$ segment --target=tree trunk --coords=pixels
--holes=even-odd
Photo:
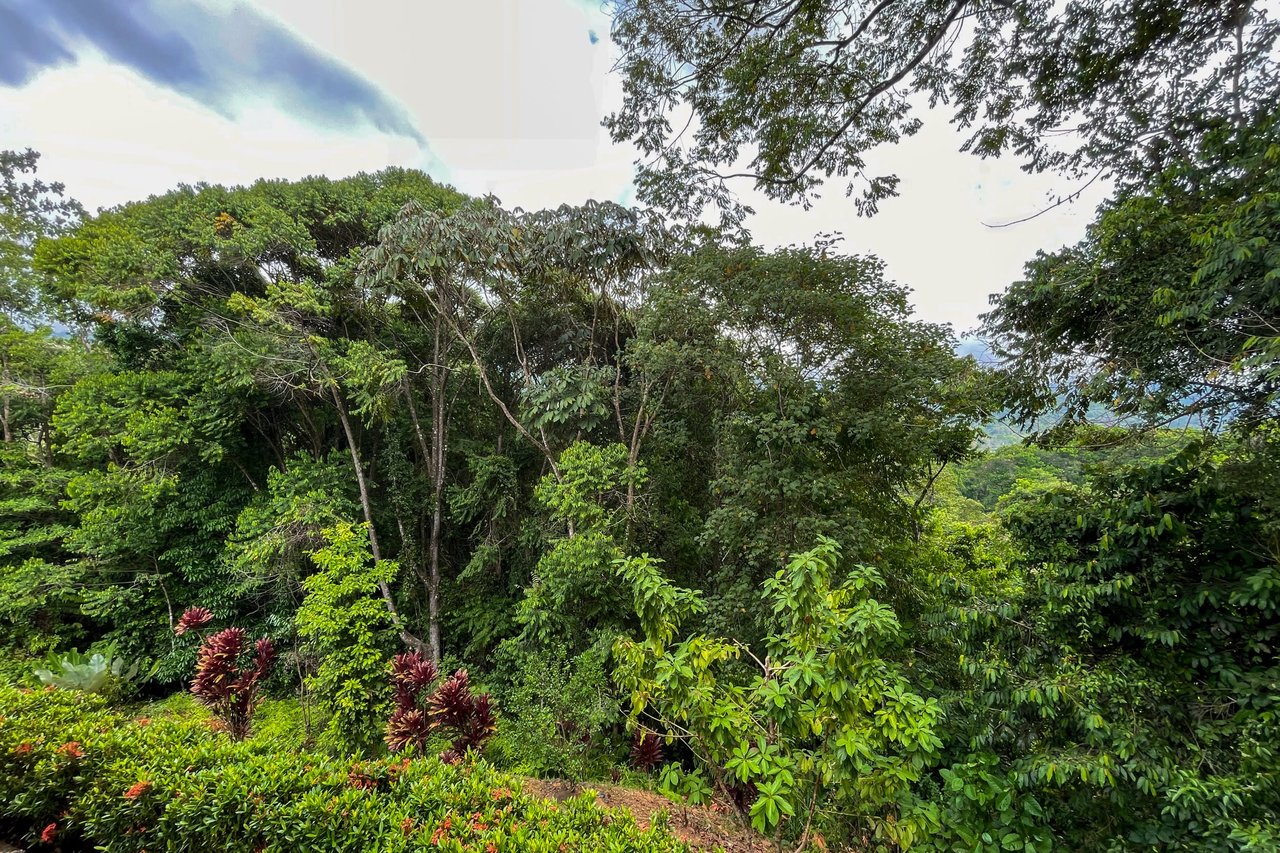
[[[372,556],[376,563],[382,562],[382,554],[375,526],[369,489],[351,420],[341,396],[335,387],[332,391],[332,396],[348,445],[356,478]],[[378,586],[394,626],[403,642],[415,650],[422,651],[424,647],[422,641],[408,632],[399,614],[390,590],[385,581],[379,580]]]
[[[9,364],[6,358],[3,363],[3,369],[2,380],[5,386],[5,390],[3,395],[2,408],[0,408],[0,425],[2,425],[4,444],[11,444],[13,439],[11,427],[11,398],[8,389],[10,381]]]
[[[441,654],[439,624],[440,554],[444,483],[445,479],[447,438],[446,401],[447,366],[443,362],[445,356],[442,344],[442,319],[437,317],[434,333],[432,384],[432,454],[433,494],[432,516],[429,547],[429,642],[434,662],[439,663]]]

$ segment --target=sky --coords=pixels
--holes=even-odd
[[[621,80],[609,72],[618,54],[609,37],[610,20],[597,0],[176,0],[0,0],[0,147],[41,151],[41,178],[60,181],[91,210],[163,193],[181,183],[244,184],[262,177],[343,176],[393,165],[419,168],[467,193],[496,195],[508,206],[535,209],[594,198],[633,204],[634,148],[612,143],[599,121],[621,103]],[[900,198],[885,201],[874,218],[859,217],[840,185],[833,185],[809,211],[766,201],[743,184],[740,193],[758,211],[748,224],[757,242],[769,247],[810,242],[820,233],[842,233],[844,252],[879,254],[893,279],[911,288],[918,315],[965,332],[1038,249],[1054,249],[1079,239],[1107,188],[1095,184],[1077,201],[1015,226],[993,227],[1032,215],[1075,186],[1056,176],[1026,174],[1012,160],[984,161],[958,151],[964,137],[941,111],[927,114],[922,132],[898,145],[871,153],[871,166],[900,175]]]

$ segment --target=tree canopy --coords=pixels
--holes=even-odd
[[[1058,169],[1079,180],[1104,173],[1123,187],[1195,154],[1207,137],[1224,126],[1246,126],[1271,113],[1280,91],[1276,46],[1280,25],[1265,3],[1097,0],[860,0],[850,3],[801,0],[626,0],[614,4],[613,36],[620,48],[625,101],[605,122],[616,141],[631,141],[642,153],[637,184],[643,200],[687,216],[710,204],[734,211],[733,181],[741,178],[769,197],[789,201],[810,199],[825,178],[840,178],[867,213],[896,190],[897,176],[873,173],[865,155],[879,145],[893,143],[920,130],[924,106],[950,106],[953,121],[969,132],[964,148],[980,156],[1016,155],[1032,170]]]

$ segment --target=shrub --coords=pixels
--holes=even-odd
[[[251,661],[242,663],[241,659],[246,651],[247,638],[243,628],[229,628],[205,638],[198,652],[195,678],[190,690],[219,719],[233,739],[242,740],[248,735],[253,714],[257,704],[259,688],[275,657],[274,647],[268,638],[260,638],[254,645],[254,655]]]
[[[181,636],[190,632],[198,632],[212,622],[214,617],[211,611],[206,608],[198,606],[190,606],[182,613],[174,629],[175,634]]]
[[[386,663],[396,642],[393,626],[379,592],[379,583],[390,583],[397,570],[395,562],[372,560],[364,525],[340,524],[322,531],[327,545],[310,555],[317,570],[302,582],[307,594],[296,614],[295,623],[306,652],[317,660],[316,672],[307,678],[307,691],[317,699],[328,718],[321,744],[341,753],[352,749],[370,751],[380,746],[380,728],[390,709],[387,699]]]
[[[277,751],[260,741],[235,742],[213,736],[197,721],[168,717],[151,719],[146,725],[109,711],[101,698],[63,691],[24,692],[0,686],[0,826],[34,844],[43,834],[69,849],[94,848],[112,853],[167,850],[289,851],[295,853],[524,850],[637,851],[644,853],[687,853],[688,847],[657,827],[642,832],[629,815],[597,808],[589,794],[555,804],[524,796],[517,780],[498,773],[484,762],[448,767],[435,758],[351,762],[304,751]]]
[[[467,670],[461,669],[427,692],[440,676],[436,665],[416,651],[395,656],[392,666],[395,708],[388,723],[385,738],[388,745],[394,752],[411,746],[423,751],[433,733],[439,731],[453,737],[452,746],[440,757],[453,764],[470,750],[480,751],[496,729],[489,693],[472,694]]]
[[[630,755],[632,763],[639,770],[649,772],[663,764],[664,754],[661,739],[656,733],[637,728]]]
[[[611,731],[621,719],[618,703],[610,687],[601,649],[592,647],[576,657],[569,657],[563,646],[528,652],[514,643],[503,644],[500,661],[504,666],[496,673],[498,680],[506,680],[512,685],[502,694],[503,724],[495,751],[514,768],[538,777],[562,777],[574,782],[602,776],[610,770],[622,747]]]
[[[902,668],[887,657],[900,627],[893,611],[870,596],[884,584],[875,568],[857,565],[837,575],[838,544],[823,536],[815,549],[796,555],[763,587],[775,623],[762,660],[735,641],[696,634],[674,643],[681,622],[700,609],[699,598],[666,582],[652,558],[640,557],[620,562],[621,574],[631,583],[645,637],[615,643],[617,683],[631,693],[633,720],[646,715],[683,739],[716,789],[732,797],[736,786],[752,793],[748,809],[753,826],[778,840],[799,837],[799,849],[809,841],[811,828],[869,826],[888,844],[905,849],[921,839],[933,825],[927,812],[904,819],[903,803],[912,803],[912,788],[942,745],[934,730],[942,711],[937,701],[915,693]],[[693,802],[707,795],[705,780],[668,764],[659,785]],[[746,676],[738,662],[744,654],[757,670]]]
[[[42,667],[34,669],[34,673],[41,683],[48,686],[91,693],[112,694],[137,676],[139,667],[136,661],[126,668],[126,660],[115,655],[115,647],[113,643],[87,656],[74,649],[63,653],[50,652]]]

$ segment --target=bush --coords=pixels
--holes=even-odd
[[[502,695],[502,724],[493,753],[506,766],[541,778],[562,777],[576,783],[589,778],[599,778],[612,770],[621,746],[610,733],[621,720],[618,701],[611,691],[602,651],[594,647],[571,659],[562,646],[543,651],[518,651],[518,644],[510,643],[503,646],[503,662],[508,672],[500,672],[511,685]]]
[[[657,560],[644,556],[619,562],[620,571],[633,588],[636,611],[644,627],[643,639],[621,639],[615,644],[616,682],[631,694],[633,720],[651,720],[671,734],[680,736],[716,790],[747,805],[753,826],[780,841],[798,837],[797,849],[803,849],[815,828],[824,834],[869,826],[888,847],[907,849],[923,838],[936,822],[928,811],[903,819],[902,804],[911,802],[913,786],[937,758],[942,742],[934,732],[942,710],[937,700],[916,694],[904,668],[888,657],[900,631],[894,611],[871,596],[885,584],[876,569],[861,565],[838,571],[839,545],[821,536],[817,547],[796,555],[763,586],[774,629],[762,660],[737,641],[697,634],[674,643],[681,623],[702,608],[698,597],[667,582]],[[660,775],[660,787],[695,803],[710,796],[707,780],[669,764]],[[737,662],[745,654],[759,670],[746,677]]]
[[[204,639],[197,654],[196,674],[190,690],[221,722],[235,740],[247,738],[258,701],[259,689],[275,658],[275,650],[269,638],[259,638],[254,645],[252,659],[242,660],[248,655],[247,636],[242,628],[228,628]]]
[[[237,742],[212,733],[202,723],[176,718],[130,719],[110,711],[100,698],[66,691],[22,691],[0,686],[0,829],[32,843],[43,836],[69,849],[93,847],[111,853],[142,850],[315,851],[517,850],[688,851],[687,846],[657,828],[642,832],[628,815],[598,808],[588,794],[556,804],[523,796],[516,781],[482,763],[448,766],[433,758],[351,762],[301,751],[276,752],[264,741]]]
[[[126,659],[116,656],[115,644],[110,644],[103,649],[82,655],[76,648],[66,652],[50,652],[41,667],[34,669],[34,674],[43,685],[91,693],[114,695],[138,674],[139,665],[136,661],[126,668]]]
[[[468,671],[464,669],[457,670],[451,677],[438,682],[440,673],[433,662],[416,652],[396,655],[392,663],[392,682],[394,690],[394,710],[387,724],[385,739],[390,750],[397,751],[410,747],[423,752],[433,734],[442,733],[452,737],[452,744],[440,757],[454,764],[470,751],[480,751],[495,732],[496,726],[489,693],[472,693]]]
[[[387,662],[397,641],[386,607],[379,594],[379,584],[391,582],[397,570],[395,562],[373,560],[369,551],[366,526],[343,523],[322,532],[327,546],[310,554],[317,570],[302,582],[307,594],[296,613],[295,624],[306,653],[316,659],[316,672],[307,678],[307,689],[329,716],[321,744],[340,754],[353,749],[370,754],[380,747],[382,723],[390,712],[389,691],[386,681]]]

